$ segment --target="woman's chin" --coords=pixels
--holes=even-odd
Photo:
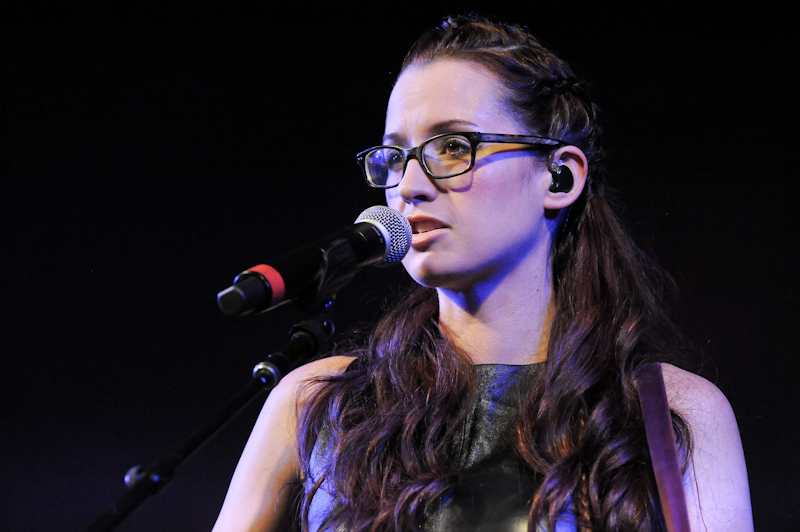
[[[430,288],[438,288],[452,281],[454,276],[451,272],[437,268],[430,264],[429,261],[419,260],[408,260],[408,258],[403,260],[403,264],[408,274],[420,285]]]
[[[403,263],[409,275],[420,285],[430,288],[437,288],[447,290],[459,291],[468,290],[472,276],[465,272],[455,269],[434,264],[430,261],[422,261],[408,264],[404,261]]]

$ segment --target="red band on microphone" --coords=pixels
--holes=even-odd
[[[285,296],[285,284],[279,272],[269,265],[261,264],[250,268],[247,270],[261,274],[269,282],[272,293],[272,297],[270,307],[274,306],[282,302]]]

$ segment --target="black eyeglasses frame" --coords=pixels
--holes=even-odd
[[[503,143],[545,147],[554,149],[568,144],[561,140],[538,136],[486,133],[470,131],[468,132],[450,132],[436,135],[426,140],[417,147],[407,148],[391,145],[374,146],[357,154],[357,161],[369,186],[375,188],[386,189],[393,188],[399,185],[405,173],[409,159],[417,159],[427,176],[432,179],[446,179],[467,173],[474,168],[478,145],[484,143]],[[455,174],[444,176],[436,176],[428,166],[423,155],[425,147],[432,141],[447,136],[462,136],[470,141],[471,151],[471,159],[467,168]],[[397,150],[403,155],[404,163],[400,181],[394,185],[386,186],[380,186],[371,181],[366,166],[367,155],[374,151],[387,148]]]

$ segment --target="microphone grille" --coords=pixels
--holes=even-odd
[[[389,246],[389,250],[382,264],[385,265],[401,261],[410,249],[412,234],[411,226],[406,217],[399,212],[388,207],[379,205],[368,208],[361,213],[354,223],[367,222],[375,223],[385,229],[384,233],[388,232]]]

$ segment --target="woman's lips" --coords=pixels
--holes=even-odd
[[[412,234],[425,233],[437,229],[443,228],[444,224],[436,220],[427,219],[423,219],[412,223]]]
[[[418,247],[431,242],[444,232],[442,230],[448,228],[444,223],[435,219],[427,218],[408,217],[412,228],[412,247]]]

